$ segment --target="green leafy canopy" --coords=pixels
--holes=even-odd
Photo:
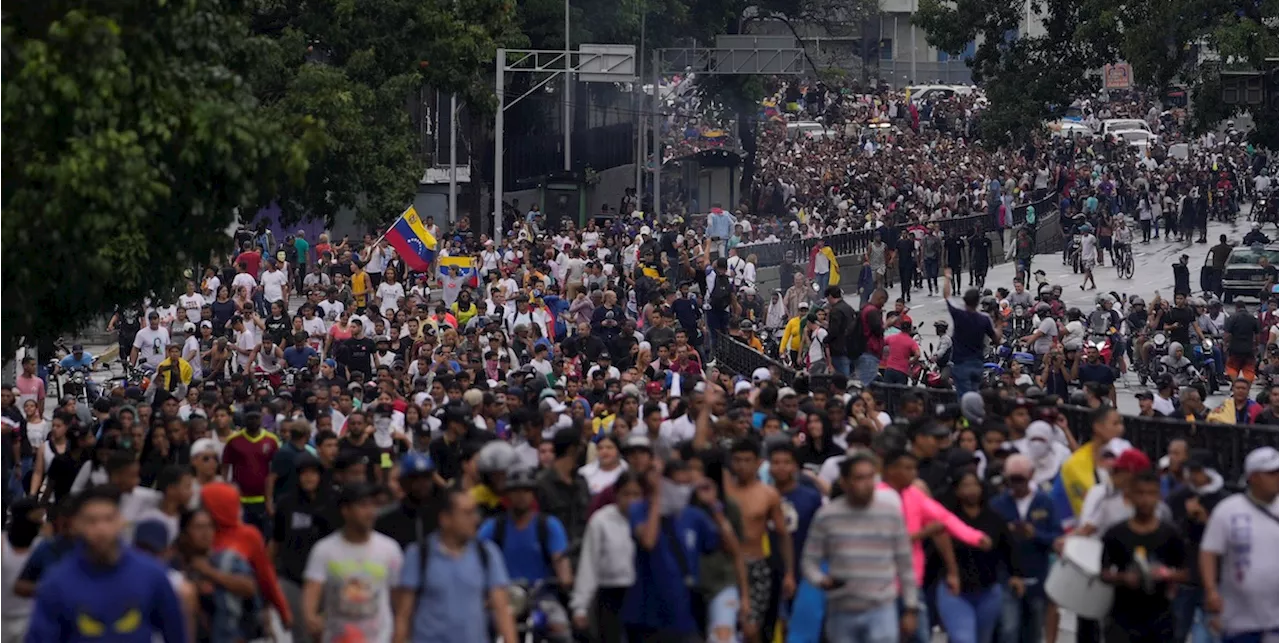
[[[4,17],[3,98],[3,268],[8,285],[2,315],[4,350],[74,331],[121,302],[136,301],[179,284],[182,270],[229,246],[223,231],[234,219],[236,208],[250,205],[302,178],[318,145],[314,120],[301,115],[279,116],[262,110],[244,78],[258,45],[234,6],[220,0],[115,0],[111,2],[69,1],[7,5]]]

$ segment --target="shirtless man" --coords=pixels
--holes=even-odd
[[[750,621],[744,628],[744,633],[749,641],[761,641],[761,632],[771,633],[777,613],[777,597],[773,596],[773,577],[769,562],[764,552],[764,540],[768,535],[768,523],[773,522],[777,536],[777,545],[784,569],[782,591],[785,598],[790,599],[796,591],[794,549],[782,507],[782,500],[778,490],[759,481],[760,448],[754,439],[745,438],[736,441],[731,448],[731,474],[725,482],[725,492],[741,509],[743,524],[742,554],[747,568],[751,613]]]

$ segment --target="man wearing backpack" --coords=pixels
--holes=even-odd
[[[438,530],[407,547],[395,595],[396,626],[393,642],[400,643],[489,643],[494,640],[494,629],[503,641],[517,641],[517,634],[507,589],[509,582],[505,564],[496,545],[477,538],[478,513],[476,501],[467,492],[457,489],[446,489],[442,493]]]
[[[728,273],[728,263],[726,258],[721,257],[716,259],[712,267],[708,269],[706,283],[707,291],[711,294],[707,297],[706,310],[706,319],[709,338],[709,345],[714,343],[716,332],[727,332],[735,295],[731,277]]]
[[[879,365],[884,348],[883,306],[887,300],[887,292],[883,289],[876,289],[870,299],[857,314],[855,326],[849,340],[850,344],[849,355],[856,356],[855,375],[863,386],[869,386],[879,377]]]
[[[492,542],[501,553],[513,584],[525,584],[530,593],[530,598],[546,616],[549,635],[553,640],[570,640],[571,632],[568,612],[560,598],[561,591],[573,588],[572,567],[567,556],[568,541],[564,525],[555,517],[536,510],[537,477],[532,469],[519,468],[508,473],[503,495],[508,508],[506,512],[481,524],[477,537]]]

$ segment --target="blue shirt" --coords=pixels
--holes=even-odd
[[[1100,361],[1098,364],[1091,364],[1082,360],[1077,369],[1078,382],[1082,387],[1085,382],[1097,382],[1109,385],[1113,384],[1116,378],[1115,373],[1110,366]]]
[[[159,562],[130,548],[124,548],[116,565],[104,567],[90,561],[80,545],[75,552],[52,567],[39,584],[29,627],[24,640],[28,643],[106,641],[113,643],[151,643],[155,634],[170,642],[185,641],[187,636],[185,619],[175,592]]]
[[[81,368],[91,368],[94,360],[93,356],[85,350],[82,354],[81,359],[77,360],[73,354],[66,355],[60,362],[60,366],[64,369]]]
[[[310,346],[304,345],[303,349],[299,349],[295,346],[290,346],[283,351],[284,359],[288,367],[300,369],[306,367],[310,358],[314,356],[318,357],[318,352]]]
[[[964,305],[962,301],[956,298],[948,298],[947,304],[954,322],[952,363],[960,363],[968,361],[981,361],[983,357],[983,338],[988,336],[994,339],[995,335],[993,326],[989,317],[982,313],[968,310]]]
[[[714,238],[722,238],[726,239],[730,236],[734,222],[733,216],[723,211],[718,214],[713,212],[707,215],[707,236]]]
[[[637,546],[635,565],[637,579],[625,596],[621,617],[624,624],[678,633],[694,633],[698,632],[691,608],[690,588],[685,583],[686,576],[677,557],[676,547],[683,548],[684,568],[693,579],[698,578],[698,564],[701,554],[713,551],[721,545],[718,530],[704,511],[691,507],[686,507],[674,516],[663,517],[664,524],[654,549],[649,551]],[[629,521],[634,534],[647,521],[649,509],[647,500],[633,503],[629,511]]]
[[[492,643],[486,602],[489,590],[506,586],[510,583],[501,554],[492,543],[473,539],[462,554],[455,557],[440,546],[438,535],[433,534],[427,538],[431,553],[424,585],[421,575],[421,550],[417,543],[410,544],[405,553],[399,588],[417,591],[422,588],[413,619],[411,640],[417,643]],[[485,547],[488,553],[487,574],[478,549],[479,545]]]
[[[794,560],[800,561],[807,534],[815,514],[822,507],[823,501],[822,494],[812,486],[804,484],[797,484],[793,489],[782,495],[782,511],[792,538],[795,554]],[[775,546],[773,550],[778,551]]]
[[[538,540],[537,526],[538,518],[536,512],[527,525],[521,530],[512,517],[507,516],[502,554],[510,578],[521,579],[532,582],[554,578],[555,574],[553,569],[548,568],[543,546],[547,557],[561,556],[566,552],[568,543],[566,533],[561,522],[553,516],[546,516],[548,543],[540,544]],[[477,539],[493,542],[496,520],[491,518],[485,521],[478,531]]]

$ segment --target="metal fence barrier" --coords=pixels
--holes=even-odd
[[[1192,449],[1202,449],[1214,454],[1218,470],[1229,484],[1237,484],[1241,475],[1244,458],[1253,449],[1264,446],[1278,447],[1280,434],[1275,426],[1240,425],[1193,423],[1167,418],[1152,418],[1124,415],[1125,439],[1155,459],[1166,452],[1170,441],[1184,439]],[[717,334],[713,357],[721,369],[748,376],[756,369],[762,367],[771,369],[778,381],[788,385],[794,382],[798,372],[725,334]],[[927,410],[941,404],[956,403],[957,397],[954,389],[929,389],[921,387],[875,383],[871,388],[881,397],[886,411],[892,416],[896,416],[904,394],[910,391],[923,397]],[[1082,443],[1091,437],[1088,408],[1064,405],[1058,409],[1066,418],[1072,434]]]
[[[757,268],[773,267],[781,265],[785,254],[790,251],[797,263],[805,263],[816,239],[810,238],[740,246],[739,254],[755,254]],[[899,225],[888,231],[883,229],[869,230],[858,230],[821,237],[822,241],[838,256],[862,254],[877,235],[890,240],[899,238],[903,226]],[[995,230],[990,218],[985,213],[935,221],[944,233],[970,233],[977,227],[984,231]],[[1033,206],[1038,216],[1042,217],[1056,208],[1056,195],[1051,195],[1036,202],[1015,206],[1009,222],[1010,225],[1021,225],[1025,220],[1028,206]],[[992,256],[993,263],[1000,263],[1004,258]]]

